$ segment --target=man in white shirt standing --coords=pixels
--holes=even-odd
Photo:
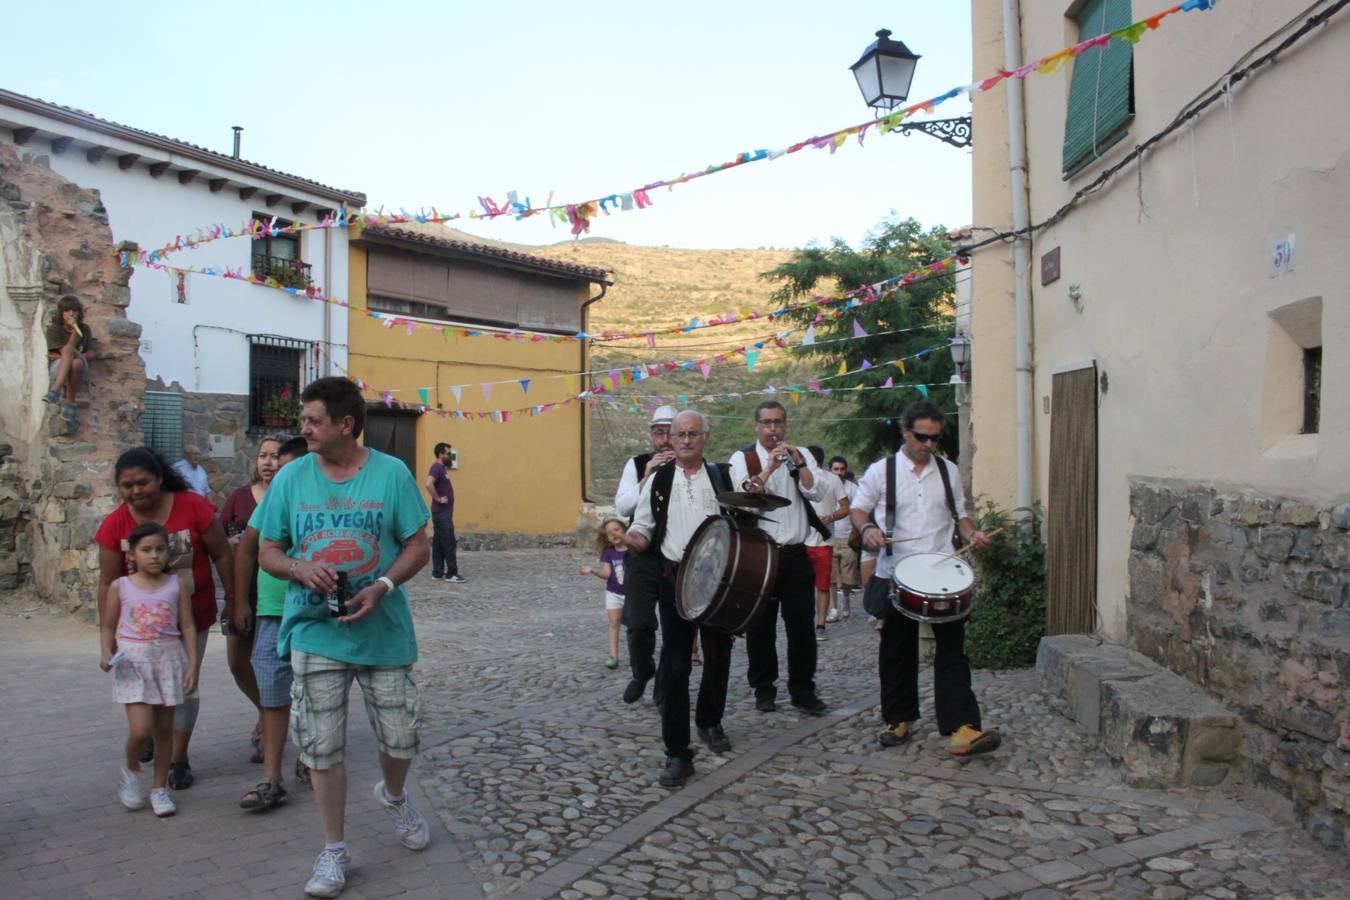
[[[718,514],[717,494],[732,486],[726,468],[708,465],[702,456],[710,433],[705,418],[694,410],[685,410],[676,415],[673,426],[674,461],[663,464],[643,485],[627,539],[630,548],[643,554],[652,553],[662,566],[658,580],[659,606],[663,636],[660,680],[666,693],[662,709],[662,733],[668,758],[659,783],[670,788],[681,785],[694,774],[693,751],[690,746],[689,683],[694,636],[700,637],[705,656],[695,715],[699,736],[716,753],[732,749],[721,724],[725,708],[732,642],[732,635],[692,623],[680,616],[675,606],[676,573],[695,530],[710,516]]]
[[[851,514],[839,518],[833,525],[833,539],[832,578],[837,594],[837,605],[831,606],[826,619],[827,623],[848,618],[850,614],[850,595],[852,588],[859,584],[858,554],[847,545],[853,530]],[[829,469],[840,480],[846,498],[851,507],[857,488],[846,459],[840,455],[830,459]]]
[[[204,497],[209,497],[209,480],[206,470],[200,464],[200,449],[194,445],[185,445],[182,458],[171,467],[179,473],[192,491]]]
[[[820,496],[812,505],[821,523],[829,528],[828,537],[812,529],[808,532],[806,547],[815,574],[816,610],[816,634],[818,641],[826,638],[826,622],[837,620],[826,616],[830,611],[831,572],[833,564],[833,527],[838,520],[849,520],[848,498],[841,480],[830,470],[820,469],[817,474]],[[824,448],[812,445],[806,448],[819,468],[824,462]]]
[[[879,662],[882,713],[886,727],[878,739],[883,748],[898,745],[911,737],[911,723],[919,718],[918,679],[918,622],[893,610],[887,597],[895,554],[889,552],[888,539],[905,538],[903,553],[930,552],[953,553],[953,515],[938,465],[947,471],[956,521],[962,539],[978,550],[989,545],[988,537],[975,528],[965,511],[962,485],[957,467],[935,454],[943,432],[944,415],[933,403],[923,399],[908,406],[902,416],[903,445],[895,455],[895,494],[892,517],[887,515],[887,460],[873,463],[860,481],[852,509],[853,526],[860,530],[864,547],[879,553],[875,571],[867,586],[864,601],[870,611],[882,616]],[[969,661],[964,650],[964,620],[931,625],[937,646],[934,667],[935,708],[939,733],[950,736],[950,752],[957,757],[989,752],[1000,746],[999,732],[982,730],[979,706],[972,689]],[[886,533],[886,522],[894,521],[894,533]],[[880,526],[868,520],[875,510]]]
[[[655,655],[657,626],[657,582],[660,560],[653,552],[641,553],[631,549],[624,555],[625,603],[621,619],[627,630],[627,645],[632,677],[623,694],[624,703],[634,703],[642,698],[647,682],[654,677],[653,700],[660,707],[662,696],[662,680],[657,670]],[[652,452],[636,455],[625,464],[615,499],[616,514],[632,522],[641,491],[659,467],[676,457],[670,431],[677,412],[675,407],[664,405],[654,410],[648,426]]]
[[[790,505],[765,514],[759,525],[780,547],[778,576],[769,596],[764,599],[756,619],[747,630],[748,680],[756,696],[756,708],[762,712],[774,712],[778,672],[776,645],[777,616],[781,614],[787,639],[788,689],[792,704],[810,715],[823,715],[827,708],[817,695],[814,679],[817,662],[817,647],[813,624],[814,571],[804,545],[812,528],[826,536],[830,533],[820,521],[810,503],[820,497],[818,480],[820,472],[811,456],[786,443],[787,419],[786,409],[777,401],[764,401],[755,410],[756,444],[733,454],[730,460],[732,483],[745,492],[773,494],[787,499]]]

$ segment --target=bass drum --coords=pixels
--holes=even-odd
[[[733,634],[743,632],[756,614],[763,598],[775,582],[778,566],[778,547],[761,529],[734,521],[731,517],[717,515],[707,518],[691,537],[678,570],[675,588],[675,602],[678,613],[688,621]]]

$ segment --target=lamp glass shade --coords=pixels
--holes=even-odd
[[[953,363],[958,369],[962,369],[969,364],[970,358],[970,341],[965,335],[959,334],[950,339],[949,347]]]
[[[902,42],[890,39],[890,32],[884,29],[877,32],[877,40],[865,50],[860,58],[851,68],[867,106],[889,111],[904,102],[908,96],[917,61],[920,57],[910,52]]]

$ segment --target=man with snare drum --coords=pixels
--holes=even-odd
[[[988,546],[988,537],[974,527],[966,512],[958,468],[935,453],[943,431],[944,415],[933,403],[922,399],[911,404],[902,415],[903,446],[890,463],[885,459],[872,464],[860,481],[851,507],[853,524],[861,533],[864,548],[878,553],[875,573],[865,587],[864,606],[882,621],[879,656],[882,713],[886,726],[878,739],[884,748],[909,740],[912,722],[918,719],[918,621],[896,612],[890,601],[890,581],[896,560],[913,553],[954,553],[953,519],[962,539],[976,550]],[[969,661],[964,651],[964,619],[931,624],[935,636],[934,691],[939,733],[950,737],[950,753],[959,757],[996,750],[1001,740],[998,731],[983,731],[978,703],[972,690]],[[887,488],[888,481],[895,485],[893,500]]]

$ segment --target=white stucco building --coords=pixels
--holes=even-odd
[[[346,371],[347,317],[345,308],[238,280],[141,268],[133,276],[127,318],[142,327],[140,350],[147,375],[146,440],[173,457],[183,438],[203,444],[224,472],[236,450],[221,421],[238,420],[238,435],[263,428],[263,409],[268,399],[286,390],[294,392],[314,377]],[[143,250],[157,249],[215,224],[237,229],[252,218],[314,224],[329,215],[363,207],[365,195],[327,186],[222,153],[105,120],[85,112],[0,90],[0,131],[22,153],[81,186],[99,190],[115,241],[136,243]],[[324,294],[341,297],[348,282],[347,229],[325,228],[285,237],[223,239],[176,253],[168,262],[181,266],[212,267],[272,276],[297,288],[312,285]],[[172,432],[176,415],[181,436]]]

